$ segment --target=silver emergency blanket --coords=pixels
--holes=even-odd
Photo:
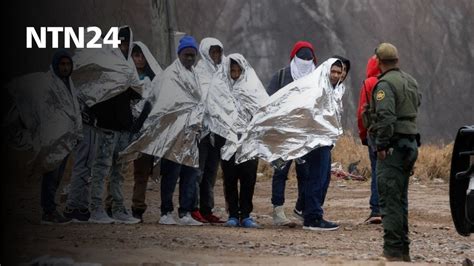
[[[150,102],[151,104],[155,101],[153,91],[152,84],[153,80],[148,77],[141,81],[143,82],[142,99],[132,105],[132,114],[136,119],[142,111],[146,101]],[[163,72],[161,67],[148,48],[145,44],[137,40],[134,44],[140,47],[147,62],[150,68],[155,75],[154,79],[157,79]]]
[[[6,120],[9,137],[9,143],[13,149],[31,151],[32,160],[27,163],[32,169],[33,173],[41,174],[55,169],[72,150],[82,137],[82,123],[80,110],[73,82],[69,78],[70,90],[60,78],[55,75],[51,66],[50,71],[43,73],[33,73],[17,78],[7,85],[8,90],[14,101],[14,105]]]
[[[240,163],[248,160],[257,157],[269,162],[279,159],[285,161],[302,157],[314,149],[321,146],[333,145],[342,133],[340,111],[329,79],[330,67],[337,59],[331,58],[324,62],[310,74],[287,85],[272,95],[264,105],[255,114],[239,142],[241,146],[237,149],[236,161]]]
[[[78,91],[78,97],[86,104],[90,107],[98,103],[109,99],[125,91],[130,87],[141,95],[143,89],[143,85],[138,76],[135,66],[131,57],[132,44],[133,36],[130,28],[130,43],[128,55],[128,59],[125,58],[119,48],[114,48],[110,45],[106,44],[102,44],[102,48],[90,48],[76,49],[73,59],[75,69],[72,75],[72,78]],[[86,42],[93,37],[91,34],[86,34],[85,37]],[[102,42],[100,39],[98,42]]]
[[[123,160],[129,160],[130,156],[137,152],[140,152],[160,157],[185,165],[198,168],[199,164],[198,148],[197,144],[202,127],[202,121],[204,113],[204,108],[200,88],[194,71],[188,71],[177,58],[163,73],[158,79],[154,79],[152,85],[156,101],[143,127],[144,129],[140,138],[132,143],[122,152]]]
[[[214,38],[204,38],[200,44],[199,52],[202,58],[198,63],[196,67],[196,71],[202,92],[205,109],[203,125],[204,125],[202,137],[206,136],[210,132],[217,134],[226,139],[235,142],[237,141],[237,135],[233,126],[234,122],[237,117],[237,109],[228,84],[228,77],[223,64],[226,60],[225,56],[222,56],[222,61],[220,65],[215,65],[209,54],[209,50],[211,46],[218,46],[223,49],[222,43],[218,40]]]
[[[269,97],[264,87],[253,68],[241,54],[235,53],[228,56],[224,65],[226,70],[227,78],[231,93],[236,103],[238,117],[234,121],[234,127],[237,134],[241,134],[245,132],[246,127],[251,120],[256,111],[267,101]],[[233,156],[237,149],[237,142],[227,140],[221,151],[221,159],[228,160]],[[242,73],[238,79],[234,81],[230,75],[230,59],[236,61],[242,69]]]

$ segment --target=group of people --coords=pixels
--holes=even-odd
[[[74,57],[61,50],[54,55],[49,76],[49,97],[61,98],[62,104],[54,106],[49,112],[61,111],[67,107],[67,114],[54,121],[65,125],[60,128],[45,129],[36,135],[41,139],[36,158],[36,165],[49,165],[40,168],[43,174],[41,192],[42,222],[55,224],[68,222],[117,223],[133,224],[143,222],[143,215],[147,208],[145,197],[148,180],[154,170],[160,168],[161,211],[160,224],[197,226],[206,223],[221,223],[229,227],[257,228],[261,226],[251,216],[259,158],[270,161],[274,167],[272,186],[273,224],[281,226],[294,226],[284,212],[285,186],[291,164],[296,164],[298,196],[293,212],[307,230],[336,230],[340,225],[325,219],[323,208],[330,181],[331,151],[342,132],[341,117],[344,82],[351,68],[350,60],[336,55],[319,65],[312,44],[304,41],[296,42],[290,53],[288,65],[275,72],[267,89],[263,86],[255,71],[242,54],[225,55],[223,43],[214,38],[205,38],[198,44],[192,36],[184,36],[178,43],[176,60],[163,70],[145,44],[133,40],[131,28],[126,25],[119,30],[120,48],[98,50],[93,57],[85,50],[76,50]],[[398,69],[398,51],[393,45],[383,42],[369,60],[366,79],[361,90],[357,115],[361,142],[368,147],[372,171],[369,223],[384,223],[384,256],[396,260],[409,260],[407,189],[409,176],[417,156],[417,142],[416,115],[420,100],[415,79]],[[74,159],[66,206],[62,213],[56,209],[55,196],[69,156]],[[214,189],[219,164],[222,168],[227,221],[214,215]],[[126,208],[123,194],[124,170],[132,159],[134,182],[131,211]],[[179,208],[175,217],[173,197],[179,179]],[[15,107],[20,120],[28,117],[19,99]],[[296,117],[305,119],[301,133],[290,129],[298,126]],[[56,132],[56,142],[44,141],[51,130]],[[305,94],[309,104],[290,101]],[[9,92],[19,91],[17,81]],[[27,123],[22,123],[24,132],[31,130]],[[45,123],[40,111],[38,121]],[[37,110],[44,110],[40,102]],[[196,64],[198,53],[201,58]]]

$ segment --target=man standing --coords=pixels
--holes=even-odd
[[[359,132],[359,136],[363,145],[368,146],[368,150],[371,167],[371,193],[369,201],[371,212],[365,222],[368,224],[380,224],[382,220],[380,213],[378,192],[377,187],[376,164],[377,156],[377,152],[374,147],[373,141],[368,139],[367,130],[364,125],[362,119],[362,115],[364,108],[364,106],[369,104],[371,99],[373,90],[378,80],[377,76],[380,74],[380,70],[378,66],[377,56],[373,55],[368,60],[366,71],[366,78],[363,82],[363,85],[360,91],[359,101],[357,115],[357,119]]]
[[[132,110],[134,120],[131,132],[131,139],[134,140],[139,138],[144,122],[148,116],[152,108],[153,101],[153,81],[159,77],[163,71],[162,69],[145,44],[138,41],[139,42],[134,42],[131,55],[140,79],[144,84],[144,90],[141,99],[134,103]],[[147,205],[145,201],[148,180],[153,171],[154,160],[154,156],[148,154],[140,153],[137,159],[133,160],[134,168],[134,183],[132,201],[132,215],[143,223],[143,214],[147,208]]]
[[[325,220],[323,217],[324,213],[322,207],[325,200],[326,193],[329,185],[331,160],[331,151],[333,144],[329,145],[322,145],[313,150],[304,157],[307,165],[307,174],[304,178],[303,184],[304,190],[304,218],[303,229],[317,231],[330,231],[339,229],[339,225],[333,222]],[[337,87],[340,84],[343,73],[343,64],[341,60],[337,60],[330,66],[329,75],[329,81],[334,94]],[[327,64],[328,62],[322,63]]]
[[[221,136],[210,127],[213,117],[208,113],[205,117],[203,122],[204,128],[203,136],[200,140],[199,145],[199,162],[200,174],[197,181],[196,188],[196,196],[195,207],[192,216],[195,220],[202,222],[219,223],[223,222],[220,218],[214,215],[212,211],[214,207],[214,189],[220,158],[220,150],[225,142],[225,136]],[[223,52],[223,44],[216,38],[207,37],[202,40],[199,47],[199,52],[202,58],[198,63],[196,67],[196,73],[199,79],[201,90],[206,94],[210,94],[215,92],[210,91],[211,80],[215,77],[219,77],[219,72],[223,71],[222,61],[224,57]]]
[[[130,133],[133,123],[133,117],[131,107],[131,100],[140,98],[142,97],[130,87],[127,90],[109,99],[96,104],[90,108],[97,119],[96,128],[97,140],[95,158],[91,170],[91,188],[90,215],[89,222],[98,223],[110,223],[114,222],[129,224],[134,224],[141,221],[133,217],[125,208],[122,188],[124,180],[123,163],[118,161],[118,153],[125,149],[129,143],[130,139]],[[121,41],[119,48],[126,62],[131,56],[131,50],[130,42],[132,38],[130,27],[124,27],[119,32],[119,37]],[[102,195],[104,191],[104,178],[109,177],[108,189],[112,199],[112,217],[108,216],[103,207]]]
[[[398,66],[398,52],[396,47],[389,43],[381,43],[376,50],[376,55],[381,74],[373,92],[370,106],[369,133],[375,140],[375,144],[378,159],[376,172],[378,180],[378,188],[380,199],[381,214],[383,218],[384,238],[383,256],[392,261],[410,261],[409,251],[408,224],[408,186],[411,173],[418,154],[417,145],[419,135],[416,124],[417,113],[421,98],[416,80],[408,74],[401,71]]]
[[[311,43],[303,41],[295,43],[290,55],[290,64],[273,75],[266,92],[271,96],[279,90],[292,82],[309,74],[316,68],[316,58],[314,54],[314,49]],[[273,205],[273,224],[286,226],[292,224],[291,220],[287,218],[284,211],[285,191],[286,182],[292,161],[291,159],[290,161],[286,162],[282,168],[275,169],[272,179],[272,196],[271,201]],[[304,177],[307,171],[305,163],[296,163],[296,169],[298,184],[298,199],[294,211],[295,215],[300,219],[302,219],[303,202],[302,197],[301,181]]]

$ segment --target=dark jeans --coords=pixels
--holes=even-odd
[[[63,160],[59,166],[55,169],[51,171],[44,174],[42,178],[41,191],[41,206],[44,214],[50,214],[54,212],[56,208],[55,196],[61,180],[64,173],[65,167],[69,156],[68,154]]]
[[[330,170],[331,156],[331,146],[325,146],[315,149],[305,156],[305,159],[308,166],[308,173],[304,179],[303,183],[305,207],[304,210],[304,217],[305,223],[309,223],[314,220],[323,219],[323,211],[322,206],[327,188]]]
[[[285,193],[286,181],[288,178],[288,173],[293,160],[289,160],[286,164],[282,169],[275,169],[272,179],[272,196],[271,201],[274,206],[280,206],[284,205],[285,199]],[[305,176],[307,172],[307,167],[306,162],[301,164],[296,164],[297,183],[298,187],[298,197],[295,208],[299,210],[304,210],[304,190],[300,188],[302,188],[302,183]]]
[[[321,198],[321,206],[325,205],[324,204],[328,189],[330,184],[331,176],[331,170],[332,156],[330,151],[329,155],[328,166],[327,170],[328,169],[327,179],[325,181],[323,185],[323,188]],[[330,150],[332,150],[333,145],[332,147],[331,145]]]
[[[207,215],[211,214],[214,207],[214,189],[220,158],[220,150],[226,140],[217,135],[213,134],[214,141],[214,145],[211,144],[210,134],[209,134],[201,140],[198,146],[199,150],[199,163],[200,175],[198,176],[196,188],[196,197],[194,207],[199,210],[203,215]]]
[[[180,218],[188,212],[192,212],[194,208],[195,193],[196,187],[196,181],[199,174],[199,169],[179,164],[175,162],[166,159],[162,159],[161,166],[162,175],[161,186],[161,210],[162,216],[174,210],[173,201],[173,195],[179,177],[179,207],[178,211]]]
[[[377,156],[377,152],[369,145],[368,147],[369,157],[371,165],[371,194],[369,202],[371,210],[371,216],[380,215],[379,198],[377,186],[377,176],[376,172]]]
[[[258,163],[257,159],[247,161],[240,164],[235,164],[235,155],[228,161],[222,160],[221,164],[224,176],[224,185],[225,199],[228,206],[229,217],[245,219],[245,218],[249,217],[253,209],[253,204],[252,202],[256,180]],[[238,182],[240,179],[240,196],[238,189]]]
[[[144,213],[147,207],[145,201],[146,195],[146,191],[149,177],[152,173],[154,158],[155,157],[147,154],[141,154],[139,158],[133,161],[134,167],[134,183],[132,201],[132,210],[140,213]]]

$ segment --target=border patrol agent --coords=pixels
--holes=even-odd
[[[396,47],[389,43],[381,43],[376,50],[376,56],[382,73],[374,90],[368,112],[368,118],[364,119],[368,125],[370,136],[375,144],[378,158],[376,172],[378,180],[378,187],[381,211],[383,219],[384,237],[383,256],[390,261],[410,261],[409,250],[410,241],[408,237],[408,190],[409,178],[418,155],[419,137],[416,121],[421,95],[418,91],[418,85],[415,79],[398,68],[398,52]]]

